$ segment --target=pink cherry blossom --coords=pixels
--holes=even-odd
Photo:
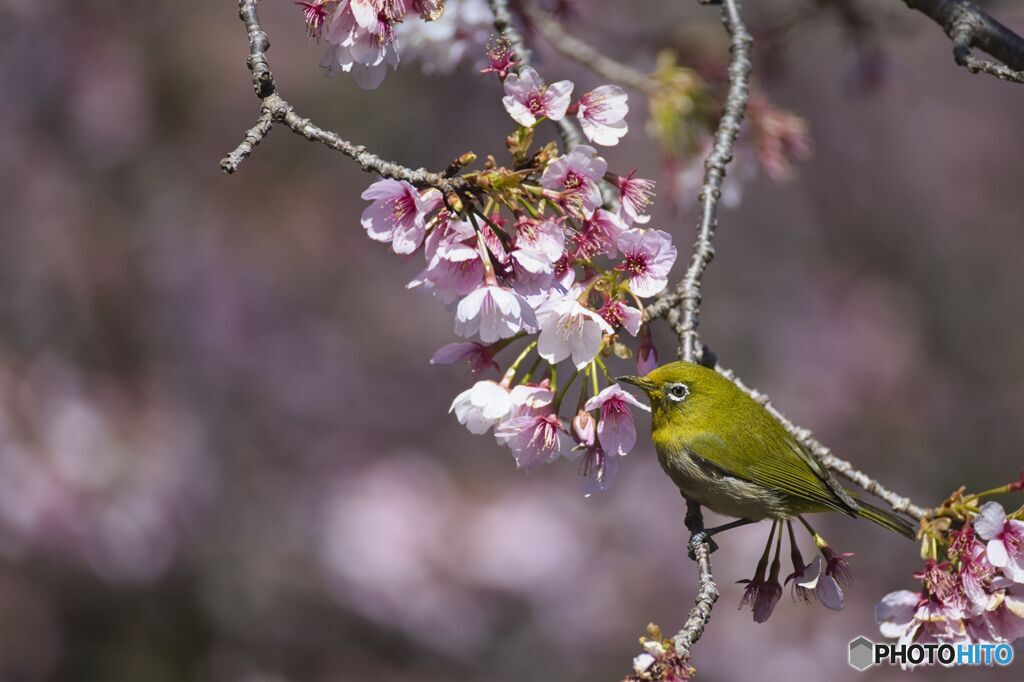
[[[599,156],[594,148],[586,145],[579,145],[568,153],[549,162],[541,176],[540,183],[543,187],[558,193],[559,202],[568,209],[580,212],[587,218],[603,204],[598,183],[607,170],[607,162]]]
[[[588,447],[594,444],[596,432],[596,422],[591,412],[580,409],[572,421],[573,436],[580,447]]]
[[[423,195],[409,182],[386,179],[374,183],[362,193],[361,199],[374,201],[362,214],[361,223],[369,236],[376,241],[391,242],[396,253],[403,254],[413,253],[424,240],[426,214],[437,207],[441,200],[440,193],[435,190],[430,190]]]
[[[648,324],[643,324],[639,333],[640,343],[636,356],[637,373],[641,376],[645,376],[652,371],[658,366],[658,361],[657,352],[653,342],[649,326]]]
[[[613,85],[603,85],[583,95],[579,101],[577,116],[584,134],[591,142],[606,146],[615,146],[629,130],[624,118],[628,112],[627,93],[620,87]]]
[[[513,119],[522,126],[531,127],[542,117],[557,121],[563,118],[570,103],[571,94],[574,86],[572,82],[567,80],[560,81],[547,86],[534,68],[526,66],[521,68],[518,73],[509,73],[504,81],[505,96],[502,101],[505,108]]]
[[[617,253],[617,241],[620,234],[628,229],[620,217],[599,207],[590,218],[584,220],[582,228],[573,238],[575,248],[574,257],[590,260],[599,255],[614,257]]]
[[[1024,583],[1024,521],[1008,520],[1002,506],[996,502],[988,502],[981,507],[979,515],[974,520],[973,525],[978,537],[987,542],[987,558],[991,565],[1001,569],[1006,576],[1017,583]]]
[[[328,18],[328,11],[335,0],[314,0],[310,2],[300,0],[294,3],[298,6],[302,8],[308,37],[319,41],[322,33],[323,27]]]
[[[641,325],[643,313],[638,309],[628,305],[620,300],[610,300],[597,312],[614,328],[622,327],[633,336],[637,335]]]
[[[651,408],[639,402],[633,395],[623,390],[618,384],[612,384],[587,401],[583,409],[590,410],[600,410],[597,432],[598,438],[603,448],[612,455],[625,455],[634,447],[636,440],[636,432],[634,419],[630,406],[649,412]]]
[[[500,367],[494,360],[491,347],[475,342],[456,342],[445,345],[436,351],[430,360],[430,364],[449,365],[465,361],[469,364],[471,373],[476,376],[491,368],[496,370]]]
[[[399,60],[397,40],[393,26],[405,16],[405,2],[387,3],[385,7],[379,8],[374,0],[346,0],[338,3],[327,24],[326,39],[331,45],[320,64],[332,75],[342,72],[350,73],[359,86],[365,89],[376,89],[384,79],[388,64],[396,68]]]
[[[651,180],[634,177],[636,169],[627,175],[617,177],[616,182],[620,193],[621,215],[623,220],[628,223],[646,224],[650,219],[648,212],[653,201],[655,183]]]
[[[770,576],[766,577],[768,554],[767,550],[759,562],[753,578],[741,580],[736,582],[746,585],[739,608],[749,605],[752,607],[754,621],[760,623],[766,622],[770,616],[781,597],[782,587],[778,580],[779,570],[778,556],[773,562]]]
[[[668,233],[658,230],[647,230],[636,228],[623,232],[618,239],[618,247],[624,258],[624,262],[617,267],[628,275],[630,288],[636,296],[647,297],[655,295],[667,286],[668,275],[675,261],[677,252],[671,241],[671,237]]]
[[[540,327],[540,334],[537,348],[539,355],[551,364],[555,364],[571,356],[573,362],[578,369],[583,367],[592,360],[600,350],[603,340],[603,335],[613,331],[610,325],[597,313],[583,306],[576,298],[582,293],[577,287],[565,295],[553,297],[539,307],[537,317]]]
[[[548,412],[529,416],[516,417],[500,422],[495,431],[495,435],[511,449],[518,467],[529,472],[541,464],[554,461],[566,447],[564,427],[557,415]]]
[[[509,289],[490,284],[480,287],[461,300],[456,309],[455,332],[464,337],[470,337],[478,333],[483,343],[489,343],[512,336],[524,329],[530,330],[537,328],[537,317],[527,301],[519,294]]]
[[[487,67],[481,70],[481,73],[496,73],[501,81],[506,79],[513,68],[518,65],[519,61],[507,40],[500,39],[488,45],[486,51],[488,63]],[[488,23],[493,22],[488,15]]]
[[[493,381],[480,381],[458,395],[454,400],[448,412],[455,412],[458,421],[465,426],[471,433],[479,435],[485,433],[500,420],[507,416],[512,407],[509,389]]]

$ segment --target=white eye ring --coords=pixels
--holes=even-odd
[[[689,390],[687,385],[682,383],[674,383],[666,386],[665,393],[669,399],[675,402],[682,402],[689,394]]]

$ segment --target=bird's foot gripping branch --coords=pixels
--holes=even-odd
[[[366,189],[361,224],[369,236],[403,257],[423,260],[409,286],[430,294],[454,312],[454,331],[462,340],[443,346],[430,361],[436,364],[465,363],[477,382],[455,397],[450,410],[473,434],[491,433],[525,471],[562,458],[576,461],[587,495],[610,488],[622,457],[637,443],[633,411],[650,409],[613,381],[608,366],[629,360],[640,377],[629,377],[652,399],[656,446],[663,466],[687,499],[688,550],[698,569],[698,595],[682,629],[670,639],[650,625],[629,680],[685,680],[694,674],[689,652],[706,628],[719,593],[710,568],[716,529],[704,529],[700,504],[746,520],[767,519],[770,529],[763,553],[739,600],[760,623],[770,616],[788,584],[795,599],[841,609],[850,555],[833,550],[802,515],[835,510],[907,535],[915,532],[899,514],[916,519],[925,562],[920,592],[898,591],[884,597],[876,612],[884,635],[907,641],[947,637],[1006,642],[1024,636],[1024,508],[1008,513],[987,495],[1021,490],[1021,481],[976,496],[959,492],[934,510],[918,506],[837,457],[807,430],[792,423],[765,396],[719,364],[698,336],[704,274],[713,259],[718,213],[745,116],[762,129],[757,146],[769,175],[788,175],[787,146],[799,158],[809,149],[801,120],[780,115],[751,93],[752,43],[736,0],[703,1],[718,6],[731,42],[723,92],[667,56],[650,76],[624,66],[564,32],[557,21],[526,0],[510,5],[506,0],[464,0],[446,14],[443,0],[307,0],[299,3],[309,36],[329,44],[322,65],[329,73],[347,73],[363,87],[375,88],[398,62],[400,35],[422,50],[430,40],[415,32],[422,22],[450,20],[456,29],[441,32],[446,66],[468,54],[485,54],[480,36],[495,31],[483,71],[496,77],[504,110],[504,150],[463,154],[442,171],[411,168],[381,157],[302,116],[281,96],[267,61],[269,41],[257,15],[257,0],[239,0],[240,13],[249,38],[248,64],[261,109],[256,123],[220,165],[232,174],[276,125],[342,153],[381,178]],[[546,79],[530,64],[530,51],[519,23],[536,28],[559,52],[647,96],[653,116],[649,126],[664,143],[688,137],[683,111],[698,107],[711,128],[690,181],[700,186],[697,238],[683,278],[668,286],[677,251],[670,233],[649,226],[655,184],[633,170],[613,170],[593,145],[614,146],[627,139],[628,95],[617,83],[580,93],[571,81]],[[1008,80],[1020,80],[1024,41],[976,7],[960,0],[904,0],[942,25],[952,39],[958,64]],[[663,318],[678,336],[679,380],[656,380],[657,352],[650,328]],[[694,407],[723,399],[744,406],[744,419],[725,424],[693,423]],[[887,503],[892,512],[874,507],[840,488],[833,474]],[[805,564],[792,520],[806,528],[815,545],[815,560]],[[782,578],[783,534],[788,538],[792,572]],[[972,47],[1001,59],[1001,65],[976,59]],[[726,476],[734,493],[715,487]],[[681,437],[673,419],[690,425]],[[544,138],[549,121],[558,139]]]

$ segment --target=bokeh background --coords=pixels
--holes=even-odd
[[[418,270],[367,239],[357,223],[368,178],[346,159],[278,128],[232,178],[217,167],[258,112],[245,64],[245,37],[233,0],[149,3],[0,0],[0,498],[0,681],[305,682],[364,680],[614,680],[625,676],[647,622],[678,629],[692,603],[696,572],[686,557],[682,502],[645,444],[629,456],[612,491],[584,500],[574,465],[562,461],[526,477],[490,438],[471,436],[446,412],[450,399],[470,381],[459,368],[429,366],[432,351],[453,339],[451,313],[404,285]],[[723,214],[716,261],[708,272],[702,329],[719,356],[842,456],[923,504],[933,504],[961,484],[977,490],[1010,481],[1024,464],[1024,175],[1024,89],[957,69],[939,28],[895,2],[856,2],[877,20],[866,56],[825,3],[777,1],[747,11],[754,31],[810,16],[760,45],[759,81],[773,101],[809,119],[816,153],[787,185],[756,177],[744,183],[742,203]],[[887,591],[915,586],[916,546],[847,518],[819,521],[836,548],[854,552],[858,578],[842,614],[783,601],[766,626],[735,608],[762,547],[764,527],[730,532],[713,561],[724,594],[693,659],[703,680],[783,680],[809,669],[827,679],[897,679],[905,673],[878,669],[859,676],[846,666],[846,641],[875,633],[872,606]],[[320,123],[405,164],[440,167],[462,151],[498,152],[509,127],[493,77],[427,76],[409,59],[373,93],[317,69],[322,48],[304,38],[299,11],[286,0],[265,0],[260,12],[272,39],[271,62],[284,96]],[[717,12],[691,3],[579,1],[572,29],[637,67],[650,68],[660,47],[724,49]],[[634,96],[629,143],[607,151],[612,166],[663,181],[657,148],[643,133],[644,99]],[[662,201],[652,224],[672,232],[685,254],[695,220]],[[593,87],[599,78],[541,48],[542,73]],[[1024,30],[1024,12],[1008,3],[996,8],[1009,24]],[[965,679],[972,671],[927,671],[928,679]],[[672,356],[672,337],[658,330],[661,357]],[[1017,669],[987,672],[992,679],[1020,679]]]

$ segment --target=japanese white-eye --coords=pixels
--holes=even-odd
[[[807,513],[835,511],[865,519],[913,539],[915,529],[901,517],[858,500],[838,484],[827,469],[764,408],[719,373],[694,363],[672,362],[657,368],[643,377],[627,376],[617,379],[643,388],[652,407],[652,435],[661,465],[686,498],[720,514],[755,521],[767,518],[781,520]]]

